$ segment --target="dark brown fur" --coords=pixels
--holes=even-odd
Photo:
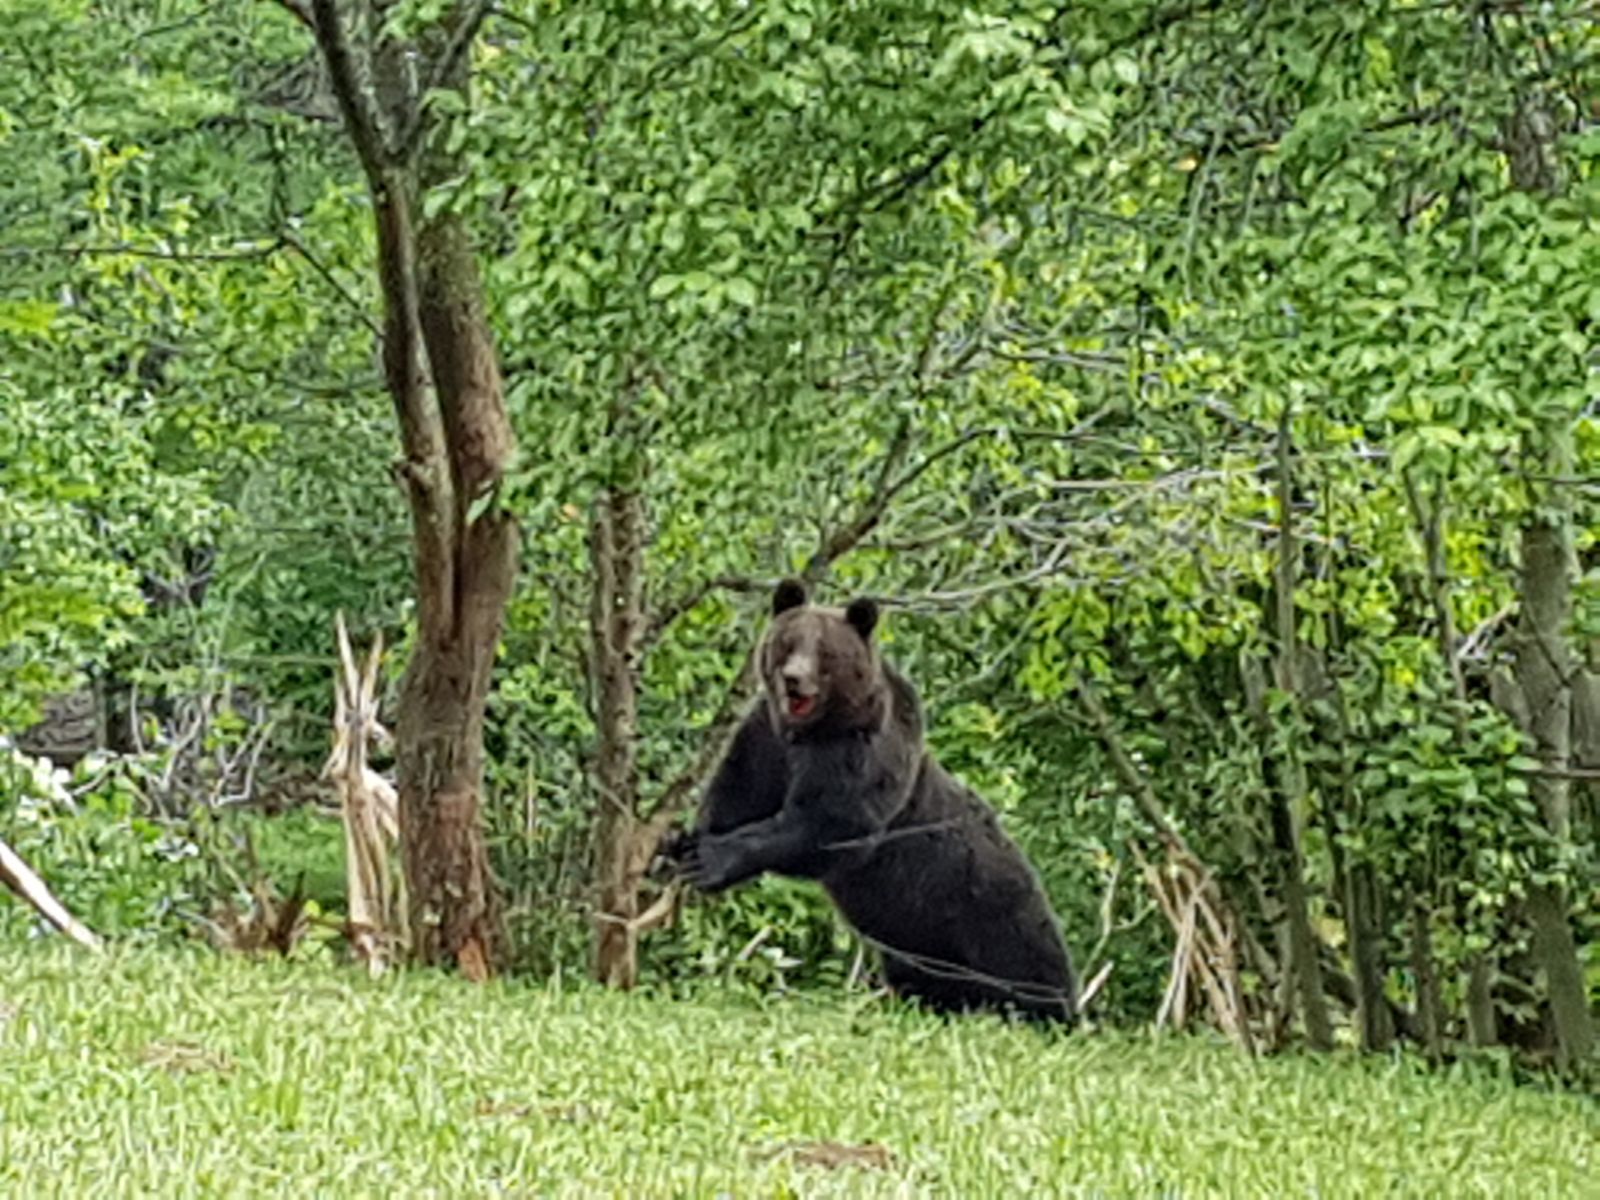
[[[1035,1017],[1069,1020],[1075,1015],[1076,985],[1071,960],[1039,879],[986,802],[946,773],[924,747],[922,706],[912,685],[882,658],[871,637],[878,613],[870,601],[857,601],[842,611],[808,605],[801,585],[785,582],[774,596],[774,620],[759,653],[766,695],[748,714],[703,800],[696,827],[677,851],[686,875],[705,891],[721,890],[767,871],[819,880],[849,921],[881,951],[890,987],[940,1010],[1009,1006]]]

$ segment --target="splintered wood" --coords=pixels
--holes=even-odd
[[[333,727],[333,748],[322,772],[339,794],[345,832],[348,905],[347,934],[352,953],[377,975],[395,956],[400,944],[401,882],[391,863],[390,849],[399,839],[398,794],[391,783],[368,766],[368,739],[387,742],[390,736],[377,719],[377,679],[382,650],[381,635],[374,641],[363,668],[358,669],[342,613],[335,620],[339,658],[334,683],[336,709]]]

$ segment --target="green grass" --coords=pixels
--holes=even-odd
[[[1195,1038],[1055,1037],[979,1019],[946,1024],[896,1009],[851,1013],[847,1000],[698,1004],[603,993],[588,986],[471,985],[421,972],[372,981],[350,970],[172,952],[116,953],[101,961],[54,946],[0,949],[0,1190],[12,1195],[169,1195],[942,1196],[1594,1196],[1600,1187],[1600,1105],[1476,1075],[1432,1076],[1405,1062],[1295,1058],[1249,1063],[1226,1047]],[[887,1165],[809,1166],[772,1149],[810,1140],[882,1144],[894,1156]]]

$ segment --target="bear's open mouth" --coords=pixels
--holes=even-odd
[[[816,699],[814,695],[791,694],[788,698],[788,710],[791,717],[803,718],[811,714],[816,704]]]

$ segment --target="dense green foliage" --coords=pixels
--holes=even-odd
[[[6,985],[0,1028],[8,1085],[0,1094],[0,1181],[9,1189],[130,1194],[363,1192],[387,1188],[472,1194],[494,1189],[554,1195],[1151,1195],[1582,1195],[1597,1169],[1593,1103],[1518,1087],[1486,1076],[1432,1077],[1408,1063],[1282,1061],[1253,1063],[1203,1039],[1050,1038],[988,1021],[941,1023],[902,1012],[815,1002],[657,1004],[584,985],[477,989],[422,972],[373,981],[323,968],[176,955],[124,954],[93,965],[63,953],[10,952],[0,958]],[[891,1156],[832,1168],[795,1161],[808,1144],[878,1145]]]
[[[0,760],[0,792],[9,798],[5,834],[8,844],[48,881],[59,898],[91,928],[108,937],[140,940],[182,932],[209,906],[214,884],[194,842],[183,830],[149,818],[143,802],[137,760],[84,781],[74,789],[67,774],[40,767],[28,769],[8,758]],[[42,931],[30,910],[9,898],[0,911],[0,931],[14,941]]]
[[[1086,970],[1116,963],[1101,1012],[1142,1021],[1157,1009],[1173,938],[1140,873],[1157,854],[1152,804],[1210,870],[1248,933],[1242,983],[1253,1004],[1290,1013],[1284,891],[1333,975],[1357,976],[1356,941],[1376,939],[1379,983],[1400,1011],[1426,1007],[1414,946],[1438,971],[1447,1038],[1466,1040],[1468,977],[1490,961],[1501,1024],[1524,1049],[1549,1046],[1527,899],[1554,886],[1591,994],[1599,997],[1600,562],[1595,538],[1600,441],[1592,323],[1600,319],[1595,34],[1584,4],[1113,4],[713,3],[499,4],[475,45],[472,104],[440,100],[434,121],[466,165],[427,205],[463,213],[477,238],[522,456],[502,492],[524,528],[523,567],[491,699],[489,824],[522,969],[578,971],[592,941],[595,711],[586,630],[595,578],[586,531],[597,491],[637,491],[648,523],[637,776],[646,814],[694,760],[758,629],[766,582],[815,565],[831,598],[871,590],[890,605],[884,643],[924,689],[941,758],[994,801],[1042,869]],[[134,839],[170,794],[189,731],[218,767],[178,772],[208,806],[233,791],[261,733],[260,792],[273,800],[323,749],[332,613],[389,636],[397,679],[409,634],[406,513],[388,472],[397,444],[375,364],[373,252],[365,195],[308,37],[283,7],[0,1],[0,148],[17,168],[0,182],[0,730],[17,731],[85,669],[147,699],[153,761],[114,811]],[[835,984],[850,970],[852,947],[812,888],[766,880],[645,939],[645,978],[670,987],[693,975]],[[1544,522],[1566,539],[1572,592],[1558,629],[1573,741],[1564,756],[1543,745],[1516,687],[1532,632],[1524,535]],[[12,789],[0,793],[0,834],[62,863],[32,828]],[[109,864],[93,875],[114,893],[130,851],[73,842],[74,814],[56,836]],[[1335,990],[1339,1036],[1355,1038],[1350,997]],[[426,23],[437,5],[404,4],[396,18]],[[1275,841],[1280,813],[1295,825],[1293,855]]]
[[[376,474],[352,490],[344,473],[350,459],[380,462],[392,440],[360,299],[310,251],[359,262],[366,228],[332,141],[294,136],[299,123],[249,100],[300,63],[300,49],[268,6],[245,6],[243,19],[197,21],[183,4],[16,4],[0,7],[10,35],[0,78],[0,144],[19,167],[0,184],[0,350],[7,365],[0,378],[4,588],[0,635],[4,705],[28,705],[78,668],[111,660],[125,679],[176,672],[172,687],[219,686],[206,670],[270,659],[275,699],[323,703],[323,672],[299,675],[292,657],[323,649],[327,623],[317,598],[338,591],[342,603],[398,614],[406,559],[397,506]],[[0,714],[15,729],[19,712]]]

